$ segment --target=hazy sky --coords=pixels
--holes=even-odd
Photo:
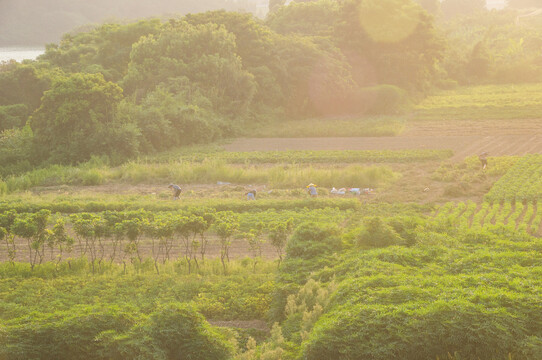
[[[63,34],[77,27],[91,23],[99,23],[109,19],[131,19],[178,14],[195,13],[215,9],[219,9],[249,11],[264,16],[267,8],[268,0],[108,0],[0,0],[0,46],[42,45],[52,42],[58,42]]]

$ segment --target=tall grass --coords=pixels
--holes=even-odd
[[[111,182],[132,184],[176,182],[182,184],[213,184],[220,181],[241,184],[266,184],[273,187],[291,188],[302,187],[311,182],[316,183],[321,186],[358,187],[374,187],[394,181],[401,176],[385,166],[366,166],[352,165],[344,167],[319,167],[294,164],[290,165],[261,166],[255,165],[231,165],[222,160],[209,159],[199,163],[181,161],[177,163],[157,164],[146,164],[130,162],[115,168],[110,168],[104,165],[75,167],[57,166],[37,170],[18,176],[13,176],[5,180],[7,192],[12,192],[24,190],[39,186],[70,185],[98,185]]]

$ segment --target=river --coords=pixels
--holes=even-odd
[[[20,62],[26,59],[35,59],[46,51],[43,47],[0,47],[0,63],[4,61],[14,60]]]

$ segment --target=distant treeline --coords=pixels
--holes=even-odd
[[[265,22],[245,13],[217,11],[194,14],[167,20],[151,19],[125,24],[106,24],[81,32],[66,34],[60,43],[47,45],[45,54],[34,62],[0,64],[0,151],[3,176],[48,163],[76,163],[88,160],[94,155],[107,155],[114,161],[194,143],[204,143],[241,134],[248,128],[277,119],[300,119],[331,116],[396,114],[407,110],[412,102],[436,88],[449,88],[462,84],[542,81],[542,64],[539,60],[542,27],[534,18],[516,26],[516,11],[483,11],[483,1],[474,2],[471,15],[457,16],[446,22],[441,21],[439,13],[451,11],[446,7],[464,0],[447,0],[437,6],[431,1],[420,1],[423,6],[411,0],[320,0],[273,7]]]

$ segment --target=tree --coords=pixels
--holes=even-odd
[[[186,78],[198,87],[204,96],[209,99],[215,112],[233,118],[244,114],[252,100],[255,90],[253,76],[242,69],[241,59],[236,55],[235,37],[224,28],[213,24],[205,24],[193,26],[183,21],[172,21],[165,26],[159,35],[143,37],[133,45],[128,72],[123,81],[123,86],[129,94],[139,92],[144,94],[154,90],[156,86],[163,83],[168,85],[172,79]]]
[[[152,246],[152,255],[154,262],[155,269],[158,275],[160,274],[158,265],[158,261],[161,256],[163,257],[163,261],[165,264],[166,258],[168,259],[172,244],[171,240],[174,232],[174,225],[167,219],[154,219],[154,221],[145,224],[145,234],[151,238]]]
[[[15,235],[26,240],[28,249],[29,261],[32,271],[34,270],[35,266],[43,261],[46,241],[48,235],[47,226],[50,214],[50,211],[44,209],[34,214],[26,214],[17,216],[14,220],[10,231]]]
[[[249,251],[253,259],[253,272],[255,273],[256,266],[258,262],[262,256],[262,248],[265,241],[263,237],[264,225],[261,221],[256,226],[256,227],[252,229],[247,233],[242,234],[242,237],[245,238],[248,243],[249,247]]]
[[[70,236],[69,236],[65,226],[65,222],[63,218],[58,218],[50,234],[51,242],[52,247],[56,247],[59,252],[56,263],[57,267],[62,260],[62,257],[65,251],[71,252],[74,243],[74,239]]]
[[[484,41],[479,41],[474,47],[471,54],[469,61],[467,65],[467,72],[470,77],[479,78],[484,78],[488,75],[492,62],[490,53],[488,48]]]
[[[282,261],[283,251],[293,230],[293,219],[289,218],[286,222],[273,222],[268,225],[268,236],[272,246],[274,247],[276,252],[279,259],[278,265],[279,267]]]
[[[299,2],[290,4],[289,6],[281,7],[269,15],[266,22],[270,28],[280,34],[292,34],[326,36],[332,35],[339,19],[338,15],[340,6],[336,1],[325,0],[314,2]]]
[[[218,236],[220,240],[221,252],[221,261],[225,274],[227,273],[226,260],[229,262],[229,251],[231,244],[231,240],[237,232],[239,228],[239,215],[230,211],[218,212],[214,225],[213,223],[213,230]]]
[[[443,55],[444,43],[434,24],[434,18],[425,11],[417,4],[410,0],[348,0],[342,5],[339,16],[341,20],[338,24],[335,33],[335,41],[337,45],[348,57],[353,67],[354,78],[360,85],[371,86],[377,83],[395,85],[411,91],[423,92],[428,90],[435,78],[437,62]]]
[[[32,168],[30,161],[32,157],[32,148],[33,134],[31,129],[29,126],[25,126],[19,129],[17,128],[10,129],[0,132],[0,162],[2,166],[0,170],[0,176],[6,176],[29,170]]]
[[[122,90],[118,85],[105,81],[101,74],[74,74],[58,79],[53,85],[51,89],[45,92],[41,105],[31,117],[30,124],[34,132],[34,142],[35,156],[38,160],[65,163],[73,163],[88,160],[93,155],[99,155],[103,154],[125,156],[133,155],[137,150],[137,131],[128,124],[124,124],[117,121],[115,112],[117,105],[122,98]]]

